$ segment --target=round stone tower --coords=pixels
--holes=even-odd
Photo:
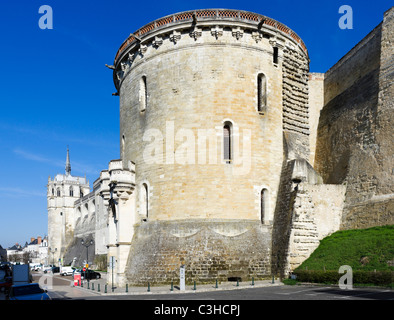
[[[129,160],[135,163],[137,223],[128,260],[126,274],[131,283],[169,282],[178,277],[180,265],[185,265],[187,281],[210,281],[217,278],[223,280],[230,277],[259,278],[271,275],[272,226],[275,216],[283,164],[290,159],[309,157],[308,97],[308,55],[304,43],[294,32],[284,25],[263,15],[242,11],[222,9],[209,9],[183,12],[153,21],[130,35],[117,52],[114,65],[114,81],[120,100],[120,128],[121,158],[126,166]]]

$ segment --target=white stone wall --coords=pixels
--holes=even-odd
[[[290,272],[300,265],[316,249],[323,238],[339,230],[341,221],[346,189],[344,185],[311,184],[307,183],[301,183],[297,186],[297,190],[294,195],[294,199],[293,210],[291,220],[291,229],[288,250],[288,255],[287,266],[284,271]]]

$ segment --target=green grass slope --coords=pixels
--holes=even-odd
[[[295,271],[300,270],[333,270],[337,271],[341,265],[348,265],[352,267],[353,271],[357,270],[370,271],[394,271],[394,225],[390,225],[363,229],[338,231],[323,239],[318,247],[307,260],[302,263]]]

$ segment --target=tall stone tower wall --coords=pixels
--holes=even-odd
[[[261,15],[242,11],[213,9],[184,12],[159,19],[133,33],[118,50],[114,66],[114,78],[120,99],[120,127],[121,159],[135,163],[137,209],[141,222],[135,226],[135,233],[129,258],[128,278],[138,283],[153,276],[147,273],[159,266],[164,266],[169,278],[183,261],[194,275],[202,279],[233,276],[270,276],[271,232],[283,162],[288,160],[283,151],[285,141],[289,148],[290,158],[309,157],[308,92],[308,55],[302,40],[289,28],[276,21]],[[225,132],[227,125],[230,129],[230,159],[225,157]]]
[[[57,261],[63,258],[68,246],[73,240],[76,221],[76,213],[74,207],[75,201],[80,198],[81,193],[85,194],[89,193],[89,185],[83,177],[77,177],[69,175],[58,174],[53,179],[49,178],[47,188],[48,225],[48,244],[51,249],[51,254],[54,261]]]

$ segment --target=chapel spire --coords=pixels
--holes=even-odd
[[[71,173],[71,167],[69,153],[69,149],[67,145],[67,152],[66,165],[65,169],[66,173],[66,175],[70,175]]]

